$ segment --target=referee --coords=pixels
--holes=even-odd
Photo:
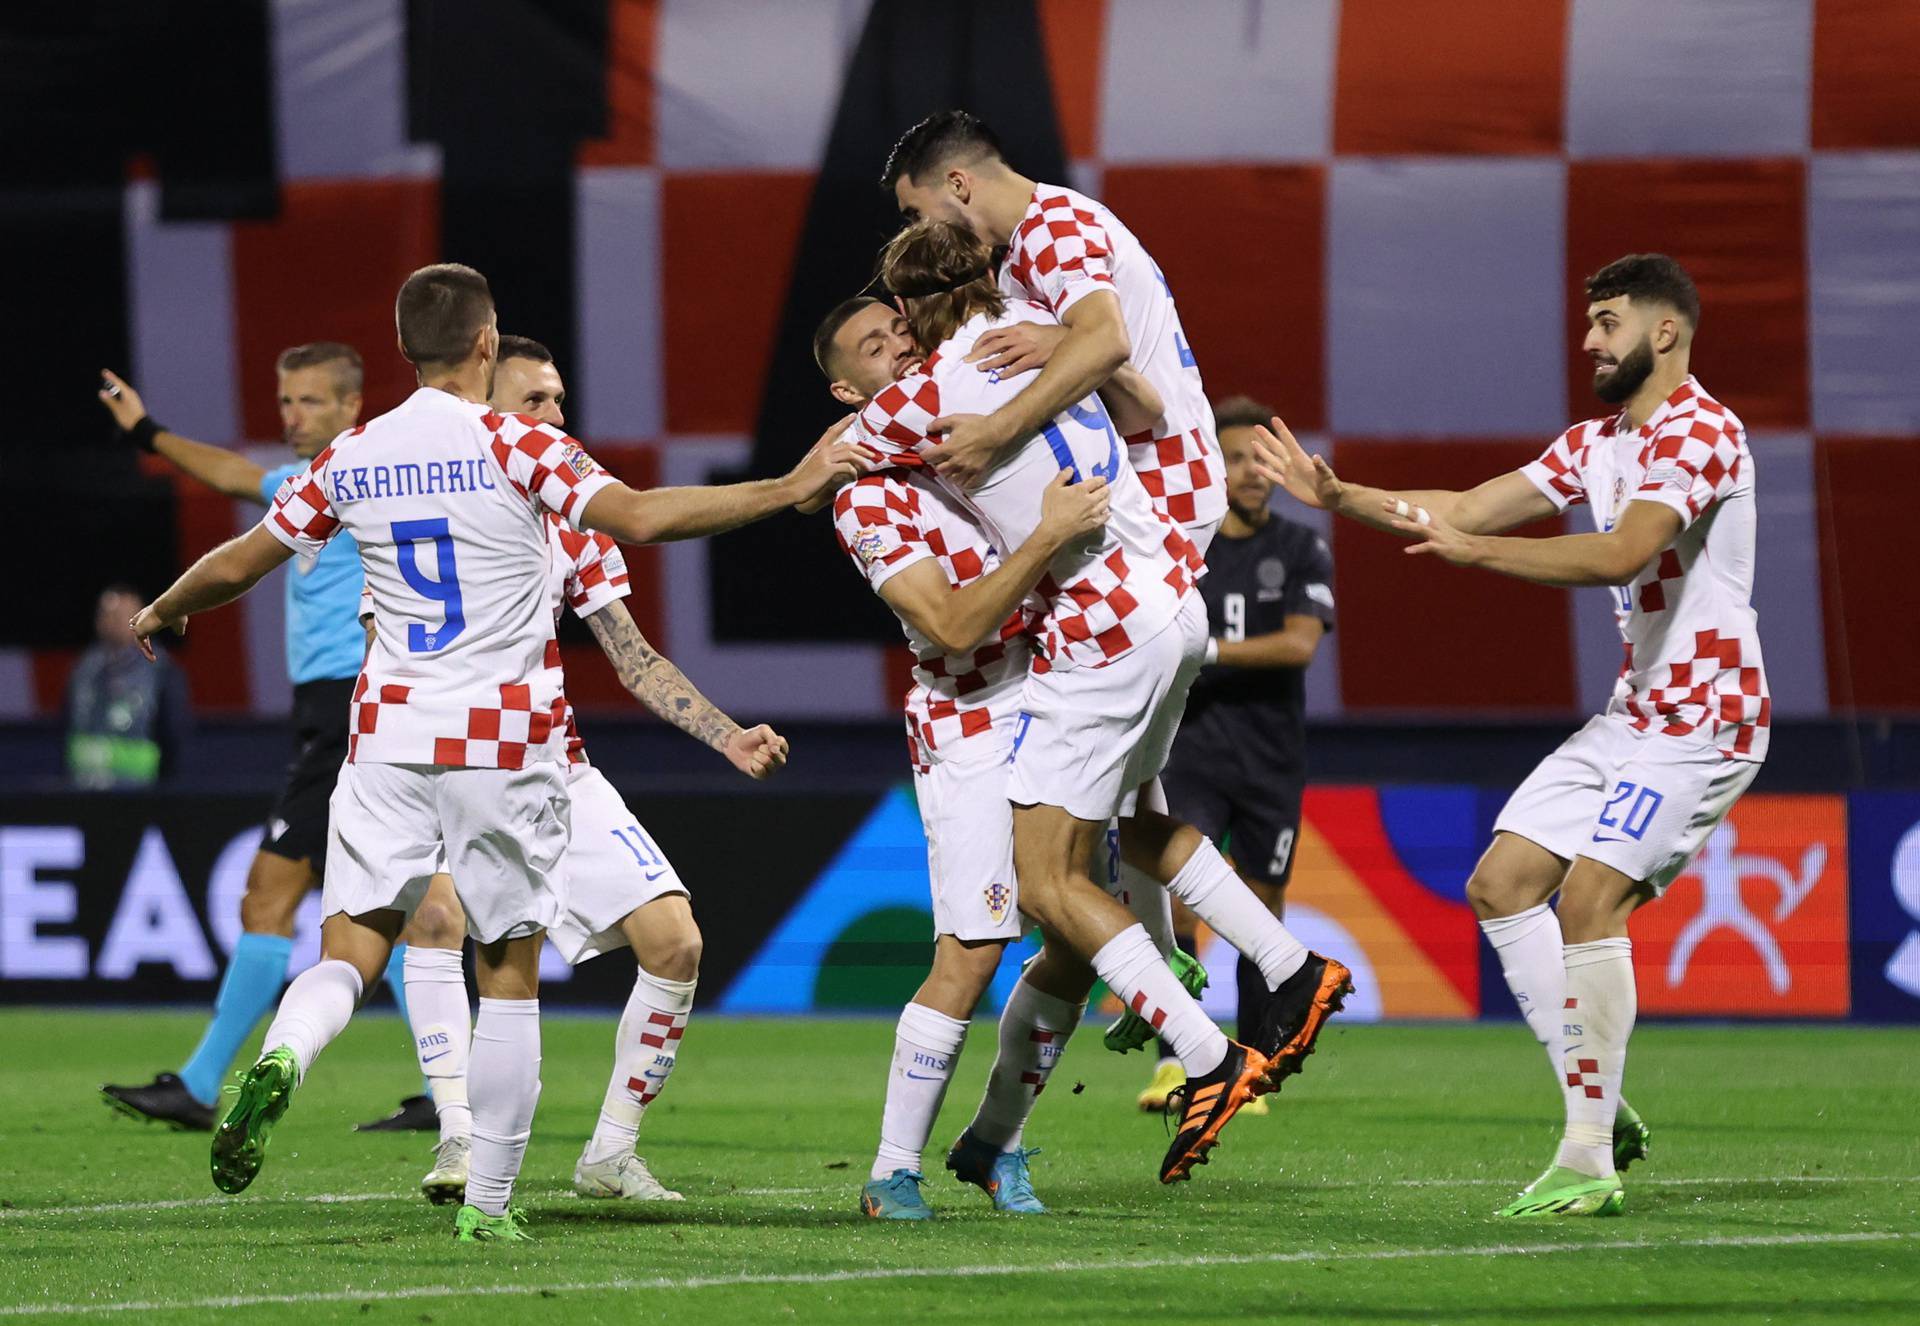
[[[162,1072],[146,1085],[102,1087],[110,1103],[130,1114],[188,1129],[212,1129],[221,1085],[238,1050],[276,1001],[286,979],[297,907],[319,882],[327,844],[329,800],[346,753],[351,693],[363,661],[366,637],[357,617],[363,580],[357,546],[343,534],[314,559],[303,558],[287,569],[285,609],[287,664],[294,686],[295,753],[250,868],[241,905],[242,933],[222,979],[211,1019],[196,1049],[178,1073]],[[164,429],[149,416],[136,390],[109,371],[99,396],[128,439],[228,497],[268,505],[281,484],[360,418],[364,369],[360,355],[348,344],[317,342],[285,349],[276,362],[279,405],[285,438],[298,460],[270,470],[231,450],[187,439]],[[429,1098],[411,1096],[380,1128],[434,1128],[436,1118]],[[387,983],[405,1012],[398,950]]]
[[[1246,397],[1233,397],[1215,405],[1217,434],[1226,466],[1229,510],[1207,555],[1207,572],[1198,583],[1209,611],[1208,664],[1196,679],[1163,782],[1171,814],[1224,847],[1248,885],[1279,916],[1292,864],[1306,774],[1304,727],[1305,671],[1334,619],[1331,558],[1326,542],[1308,528],[1268,509],[1273,487],[1252,465],[1251,429],[1272,419],[1275,411]],[[1268,989],[1258,968],[1243,957],[1237,966],[1238,1026],[1257,1027]],[[1162,1064],[1141,1106],[1151,1109],[1168,1060],[1164,1046]]]

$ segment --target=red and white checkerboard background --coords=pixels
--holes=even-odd
[[[1038,0],[1074,184],[1106,200],[1151,247],[1170,280],[1211,392],[1262,396],[1355,479],[1408,486],[1464,485],[1534,457],[1571,419],[1594,411],[1577,345],[1580,276],[1622,252],[1659,248],[1686,262],[1703,290],[1698,375],[1751,426],[1763,518],[1757,598],[1778,713],[1920,708],[1920,588],[1904,533],[1920,462],[1920,2],[1874,0]],[[578,158],[578,373],[595,452],[633,482],[689,482],[743,460],[804,211],[865,5],[834,0],[635,0],[613,6],[612,135]],[[223,443],[277,435],[272,358],[282,346],[323,336],[355,342],[369,357],[368,411],[387,408],[411,385],[392,346],[391,293],[407,270],[440,257],[437,153],[405,138],[402,0],[280,0],[273,8],[284,213],[272,222],[160,224],[150,181],[127,184],[135,381],[170,428]],[[1309,686],[1317,713],[1568,712],[1598,704],[1611,684],[1619,652],[1604,594],[1568,594],[1406,561],[1393,541],[1347,525],[1333,532],[1341,623]],[[636,555],[634,606],[644,626],[715,699],[766,716],[885,717],[897,704],[899,646],[716,644],[701,544]],[[287,703],[276,595],[194,624],[231,637],[227,661],[195,650],[193,684],[201,706],[274,711]],[[197,551],[257,514],[204,495],[183,496],[181,542]],[[15,706],[52,708],[65,669],[17,652],[0,659]],[[574,659],[575,689],[588,703],[617,697],[610,673]]]

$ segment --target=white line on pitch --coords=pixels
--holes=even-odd
[[[208,1197],[58,1206],[0,1208],[0,1220],[75,1215],[126,1213],[216,1207],[239,1209],[254,1205],[329,1204],[387,1201],[418,1202],[415,1193],[373,1192],[262,1197]],[[1816,1174],[1779,1176],[1753,1175],[1714,1177],[1651,1177],[1629,1181],[1633,1187],[1664,1187],[1783,1184],[1873,1183],[1902,1185],[1920,1183],[1920,1176],[1844,1175]],[[1370,1180],[1320,1180],[1298,1178],[1291,1180],[1306,1190],[1398,1188],[1497,1187],[1523,1187],[1526,1180],[1517,1178],[1413,1178]],[[754,1196],[830,1196],[842,1190],[836,1185],[793,1187],[738,1188],[702,1195],[714,1198]]]
[[[1589,1252],[1690,1249],[1777,1248],[1897,1242],[1920,1238],[1920,1231],[1864,1231],[1857,1232],[1679,1238],[1644,1238],[1585,1243],[1496,1244],[1464,1247],[1367,1249],[1139,1258],[1093,1262],[1052,1262],[1022,1266],[915,1267],[689,1277],[624,1278],[539,1285],[418,1286],[269,1295],[239,1295],[182,1300],[0,1305],[0,1317],[223,1309],[283,1305],[476,1297],[547,1296],[564,1293],[694,1290],[709,1288],[826,1284],[950,1278],[975,1279],[1042,1274],[1152,1270],[1174,1268],[1526,1256]]]

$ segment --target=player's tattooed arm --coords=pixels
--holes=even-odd
[[[725,756],[736,768],[754,778],[763,780],[786,763],[789,748],[786,739],[764,724],[744,729],[701,694],[675,665],[653,648],[623,604],[615,601],[585,619],[626,689],[651,711]]]

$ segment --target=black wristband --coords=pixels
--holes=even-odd
[[[139,448],[150,453],[155,451],[155,438],[162,428],[148,415],[143,415],[135,424],[124,430],[127,437]]]

